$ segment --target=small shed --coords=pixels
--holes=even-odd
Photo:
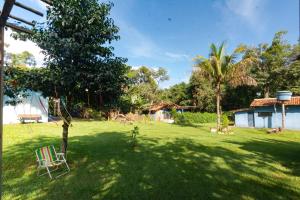
[[[173,121],[171,117],[171,113],[170,113],[172,109],[176,109],[177,110],[180,106],[176,105],[178,104],[170,103],[159,103],[151,106],[149,110],[150,114],[150,118],[153,120],[158,121],[162,121],[170,123],[173,123]]]
[[[278,128],[282,126],[281,121],[282,123],[282,113],[281,102],[276,99],[278,98],[263,98],[261,99],[254,99],[250,105],[250,108],[238,110],[234,111],[235,115],[235,126],[240,127],[245,127],[266,128]],[[291,129],[300,130],[300,96],[294,96],[290,100],[285,102],[286,110],[286,128]]]

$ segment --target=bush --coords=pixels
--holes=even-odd
[[[217,115],[214,113],[202,113],[198,112],[196,113],[188,112],[184,112],[182,113],[178,113],[174,116],[174,120],[176,124],[177,122],[178,124],[182,122],[195,123],[212,123],[217,121]]]
[[[134,126],[134,128],[135,129],[131,130],[131,143],[133,148],[137,146],[137,136],[139,133],[139,127],[138,126]]]
[[[85,119],[92,119],[101,120],[105,120],[104,113],[100,111],[94,110],[96,109],[88,108],[84,108],[81,113],[81,117]]]
[[[196,123],[194,124],[209,123],[216,123],[217,121],[217,114],[215,113],[211,113],[203,112],[205,113],[195,112],[197,113],[187,112],[179,113],[171,111],[171,114],[174,120],[175,124],[179,124],[184,125],[191,124]],[[227,127],[228,126],[230,121],[229,120],[227,115],[225,114],[223,114],[221,119],[222,121],[222,125],[223,127]]]
[[[177,124],[184,125],[188,125],[192,124],[192,122],[182,114],[178,113],[174,116],[174,123]]]
[[[170,113],[171,117],[175,119],[178,114],[175,108],[173,108]]]
[[[229,125],[233,125],[234,123],[234,113],[230,111],[226,111],[222,114],[227,116],[229,121]]]
[[[222,115],[222,126],[223,128],[227,128],[229,126],[229,122],[230,122],[227,116],[228,115]]]

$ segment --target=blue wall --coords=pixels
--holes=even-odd
[[[258,107],[253,109],[254,115],[254,124],[255,128],[276,128],[281,127],[282,119],[281,106],[269,106],[265,107]],[[289,129],[295,129],[300,130],[300,106],[286,106],[286,128]],[[249,127],[248,122],[248,112],[252,112],[251,111],[241,111],[235,113],[235,125],[238,127]],[[259,116],[258,112],[272,112],[272,116],[263,117]]]
[[[236,112],[235,115],[235,125],[238,127],[248,127],[248,113],[246,112]]]

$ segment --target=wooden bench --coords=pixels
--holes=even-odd
[[[18,120],[19,119],[21,123],[25,123],[26,120],[36,121],[37,123],[42,119],[41,115],[35,114],[19,114],[18,116]]]

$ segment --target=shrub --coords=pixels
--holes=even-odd
[[[175,123],[187,122],[192,123],[212,123],[217,121],[217,115],[214,113],[202,113],[198,112],[196,113],[188,112],[185,112],[181,113],[177,113],[174,118]]]
[[[229,121],[229,125],[233,125],[234,123],[234,113],[230,111],[226,111],[222,114],[227,116]]]
[[[175,119],[178,114],[175,108],[173,108],[170,113],[171,117]]]
[[[229,122],[230,122],[227,116],[228,115],[222,115],[222,127],[226,128],[227,127],[229,126]]]
[[[182,114],[178,113],[177,113],[174,118],[174,123],[177,124],[184,125],[188,125],[192,123],[189,119]]]
[[[133,149],[136,145],[137,147],[137,136],[139,133],[139,127],[138,126],[134,126],[134,128],[135,129],[131,130],[131,142]]]
[[[208,123],[215,123],[217,120],[217,114],[215,113],[211,113],[203,112],[205,113],[195,112],[197,113],[187,112],[179,113],[171,111],[171,114],[174,120],[175,124],[179,124],[184,125],[195,123],[195,124]],[[228,126],[230,122],[227,115],[225,114],[223,114],[221,119],[222,121],[222,125],[223,127],[227,127]]]
[[[101,120],[105,120],[104,113],[100,111],[94,110],[96,109],[88,108],[83,108],[81,112],[81,117],[85,119],[92,119]]]

